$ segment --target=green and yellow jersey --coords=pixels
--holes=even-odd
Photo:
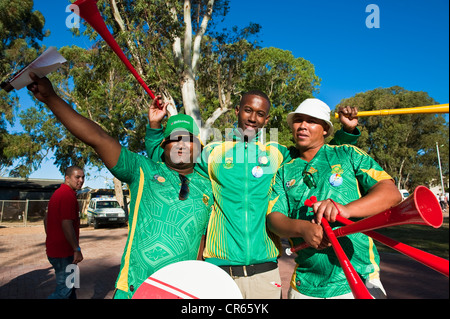
[[[245,140],[240,133],[240,129],[234,129],[225,141],[212,142],[205,147],[197,161],[196,170],[211,180],[214,197],[214,203],[208,227],[206,246],[204,252],[205,260],[217,265],[249,265],[273,261],[276,262],[279,255],[279,239],[268,231],[266,227],[266,217],[269,201],[269,196],[278,169],[296,155],[296,150],[291,150],[276,142],[262,142],[261,131],[252,140]],[[163,130],[147,128],[146,141],[146,149],[149,156],[156,160],[161,158],[163,149],[159,146],[163,138]],[[360,134],[348,134],[341,130],[336,132],[333,143],[355,143]]]
[[[330,198],[339,203],[344,205],[356,200],[365,195],[371,187],[381,180],[392,179],[372,158],[359,148],[349,145],[336,146],[324,145],[310,162],[297,158],[284,165],[278,172],[270,199],[271,212],[279,212],[294,219],[312,220],[314,215],[311,208],[304,205],[305,200],[315,195],[319,201]],[[332,247],[322,250],[310,248],[299,251],[295,260],[297,264],[292,278],[291,287],[303,294],[315,297],[326,298],[349,293],[350,289],[342,269]],[[379,277],[379,255],[371,238],[361,233],[357,233],[338,239],[356,271],[365,279]],[[291,245],[295,246],[303,242],[302,238],[290,238]],[[340,224],[336,223],[332,227],[336,227]]]
[[[133,153],[126,149],[122,148],[119,160],[116,166],[109,171],[120,180],[128,184],[131,199],[129,213],[129,230],[116,285],[117,291],[114,298],[131,298],[142,282],[155,272],[165,266],[179,261],[190,260],[195,260],[198,254],[201,238],[205,233],[210,215],[213,199],[210,181],[196,172],[185,176],[189,179],[189,197],[185,200],[179,200],[178,196],[181,186],[181,182],[178,173],[168,168],[165,163],[153,161],[144,156]]]
[[[270,190],[275,174],[281,166],[289,157],[289,152],[287,148],[275,142],[261,143],[258,139],[259,135],[252,141],[244,141],[237,129],[228,141],[216,143],[212,143],[206,146],[202,153],[202,158],[198,166],[206,172],[211,181],[215,200],[208,228],[208,233],[204,255],[205,260],[217,265],[251,265],[271,261],[275,262],[279,254],[278,239],[267,231],[265,221]]]

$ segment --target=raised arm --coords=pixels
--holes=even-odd
[[[161,128],[161,123],[167,114],[167,107],[169,103],[167,102],[163,104],[162,102],[162,98],[159,94],[153,101],[150,107],[148,112],[149,124],[150,128],[154,129],[158,129]],[[161,110],[158,106],[157,102],[158,100],[161,105],[162,103],[162,108]]]
[[[356,145],[357,141],[361,134],[357,127],[358,123],[357,112],[357,107],[346,106],[344,107],[339,107],[338,109],[339,119],[342,125],[341,129],[335,132],[333,139],[328,143],[331,145],[341,145],[345,144]]]
[[[121,146],[118,141],[111,137],[98,125],[92,121],[80,115],[69,105],[56,94],[51,83],[46,77],[40,78],[33,73],[30,73],[30,77],[34,82],[27,87],[39,101],[44,102],[62,124],[76,137],[93,148],[105,164],[107,168],[111,168],[116,165],[120,155],[121,150]]]
[[[358,110],[357,107],[346,106],[344,107],[340,106],[338,109],[339,119],[342,125],[344,131],[352,135],[354,131],[358,124],[358,119],[357,114]]]
[[[162,104],[162,109],[157,108],[156,100],[161,100],[161,96],[157,96],[151,105],[148,112],[149,123],[146,128],[145,145],[148,157],[155,161],[164,161],[163,150],[160,146],[161,143],[164,138],[163,133],[163,129],[161,123],[164,118],[167,114],[167,109],[168,103]]]

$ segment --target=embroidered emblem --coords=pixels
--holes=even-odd
[[[311,166],[308,171],[308,173],[313,174],[317,172],[317,169],[316,169]]]
[[[227,158],[225,158],[225,162],[223,166],[224,166],[225,169],[230,169],[234,166],[233,162],[233,158],[231,157]]]
[[[166,180],[165,178],[157,174],[152,177],[160,183],[164,183]]]
[[[331,166],[331,170],[332,174],[337,174],[342,175],[343,171],[344,172],[340,164],[335,165]]]
[[[286,188],[291,188],[293,185],[294,187],[294,185],[296,181],[297,180],[293,179],[287,182],[286,183]]]

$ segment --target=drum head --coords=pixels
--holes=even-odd
[[[192,260],[190,261],[184,261],[171,264],[159,270],[145,280],[133,295],[133,299],[242,299],[242,295],[238,287],[232,278],[224,271],[220,268],[210,263],[202,261]]]

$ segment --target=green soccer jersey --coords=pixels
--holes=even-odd
[[[178,173],[170,169],[163,163],[153,161],[144,156],[133,153],[123,147],[117,165],[110,170],[115,177],[128,184],[131,197],[129,219],[129,233],[121,262],[121,266],[116,285],[118,291],[115,298],[131,298],[136,290],[145,279],[164,266],[180,261],[197,259],[201,238],[205,232],[209,218],[213,199],[210,180],[195,172],[186,176],[189,180],[189,197],[183,201],[178,199],[181,183]]]
[[[372,158],[359,148],[348,145],[336,146],[324,145],[310,162],[297,158],[281,167],[277,175],[270,202],[271,212],[280,212],[293,219],[312,220],[314,215],[311,208],[304,205],[305,200],[315,195],[319,201],[330,198],[339,203],[344,205],[356,200],[365,195],[369,189],[379,181],[391,178]],[[351,291],[346,278],[332,247],[322,250],[310,248],[299,251],[296,260],[297,265],[292,278],[291,287],[303,294],[314,297],[325,298],[346,294]],[[338,239],[356,271],[365,279],[379,277],[379,256],[372,239],[361,232]],[[290,238],[291,245],[295,246],[303,242],[302,238]],[[340,224],[336,223],[332,227],[336,227]]]
[[[269,202],[269,196],[277,171],[282,164],[291,160],[291,156],[296,156],[295,149],[291,150],[273,141],[263,142],[263,130],[252,139],[247,142],[238,129],[233,129],[225,141],[213,142],[205,146],[195,168],[211,180],[214,198],[214,203],[208,227],[208,231],[204,255],[205,260],[216,265],[249,265],[267,262],[276,262],[279,255],[279,238],[267,231],[266,224],[266,218]],[[146,145],[147,153],[154,159],[160,159],[162,155],[160,144],[163,138],[163,129],[153,129],[147,128]],[[334,143],[355,143],[359,135],[359,130],[355,136],[340,130],[336,132]]]

